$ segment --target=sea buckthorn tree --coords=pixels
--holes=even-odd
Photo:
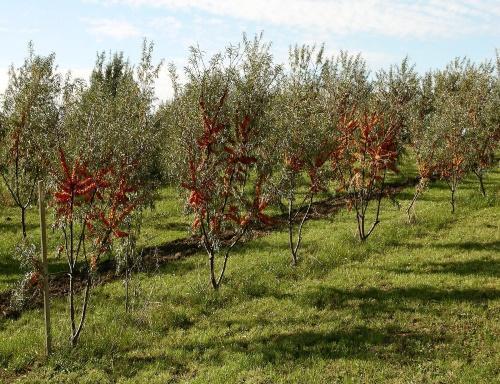
[[[468,169],[474,173],[478,180],[481,193],[486,197],[486,189],[484,183],[484,177],[487,172],[494,165],[495,151],[499,145],[500,138],[499,109],[500,107],[498,78],[495,77],[495,66],[490,62],[485,62],[478,65],[470,65],[466,74],[467,87],[464,87],[464,97],[466,106],[468,121],[466,133],[466,137],[468,149],[466,161]]]
[[[49,146],[47,133],[53,130],[57,125],[59,117],[59,112],[57,100],[60,93],[61,79],[56,70],[55,55],[41,56],[36,54],[30,42],[27,57],[19,68],[11,66],[9,70],[9,78],[7,88],[1,100],[2,110],[0,117],[0,174],[15,204],[19,208],[21,215],[21,225],[23,238],[27,237],[26,216],[26,211],[35,197],[35,187],[38,180],[43,178],[47,170],[43,155]]]
[[[476,67],[467,58],[453,60],[444,70],[434,72],[435,102],[435,111],[430,121],[430,129],[438,135],[440,143],[436,157],[436,171],[440,178],[445,181],[450,190],[450,198],[451,212],[455,213],[457,188],[473,162],[469,153],[475,151],[474,122],[479,115],[474,111],[483,106],[477,104],[477,97],[481,92],[476,92]]]
[[[270,131],[266,113],[274,93],[275,84],[280,68],[273,65],[268,43],[264,44],[259,36],[250,41],[244,36],[241,45],[228,47],[225,52],[215,55],[206,64],[201,50],[194,48],[186,72],[188,80],[184,86],[176,85],[176,97],[169,109],[171,121],[182,126],[177,155],[178,173],[182,187],[187,193],[186,197],[188,212],[193,215],[192,229],[208,256],[211,283],[214,289],[219,288],[224,276],[231,251],[255,223],[270,224],[270,219],[264,211],[268,204],[266,185],[270,172],[269,157],[264,148]],[[216,266],[217,255],[222,255],[221,267]]]
[[[289,244],[292,265],[297,265],[299,257],[299,249],[301,244],[303,227],[309,215],[314,198],[322,191],[326,190],[328,179],[325,164],[329,160],[333,147],[327,109],[324,100],[324,90],[323,73],[328,62],[324,57],[323,46],[319,49],[308,46],[296,46],[290,49],[289,60],[289,68],[283,80],[281,90],[273,104],[275,135],[281,139],[276,148],[278,156],[273,174],[273,183],[277,196],[287,202],[287,221]]]
[[[153,108],[154,96],[154,83],[160,67],[152,65],[152,46],[144,42],[142,60],[134,69],[119,53],[107,61],[104,55],[99,55],[89,83],[79,80],[67,79],[64,90],[60,125],[54,134],[53,141],[59,150],[59,155],[53,156],[51,177],[49,185],[53,192],[53,204],[56,208],[55,226],[61,233],[61,253],[66,254],[68,264],[71,331],[71,346],[76,345],[85,320],[90,291],[103,255],[114,256],[113,245],[116,239],[122,239],[127,237],[132,225],[138,225],[140,221],[131,220],[131,216],[153,203],[155,188],[158,184],[155,171],[158,145],[158,129]],[[82,276],[84,284],[84,294],[81,304],[80,321],[76,322],[75,283],[76,276]]]
[[[380,212],[387,172],[391,171],[398,172],[396,165],[398,154],[398,147],[397,143],[398,129],[385,121],[383,116],[375,112],[371,113],[365,113],[351,117],[345,117],[337,126],[338,132],[336,148],[332,155],[332,164],[336,180],[346,194],[349,208],[354,208],[356,214],[358,234],[361,241],[365,241],[380,222]],[[372,201],[375,201],[375,216],[369,225],[368,209]]]
[[[69,313],[71,329],[70,342],[72,347],[76,345],[80,336],[86,317],[92,283],[93,276],[97,269],[99,261],[102,255],[109,252],[113,243],[113,239],[127,237],[128,233],[123,230],[127,218],[137,207],[137,201],[132,197],[136,189],[130,186],[128,176],[130,171],[126,167],[122,169],[107,168],[99,169],[93,173],[77,158],[72,163],[68,162],[64,153],[61,149],[59,155],[60,169],[54,173],[54,195],[53,203],[56,213],[55,226],[62,231],[64,240],[63,248],[68,264],[69,287],[68,292]],[[84,290],[80,313],[78,321],[75,298],[76,276],[84,274],[83,282]],[[78,269],[79,264],[84,267]]]
[[[431,127],[430,122],[435,112],[435,94],[433,76],[431,71],[421,77],[415,103],[414,117],[411,122],[409,129],[410,148],[412,149],[415,158],[418,175],[418,182],[415,188],[415,193],[406,210],[409,224],[415,220],[415,207],[417,200],[427,189],[432,178],[436,176],[437,168],[436,159],[442,138],[439,131],[435,126]]]

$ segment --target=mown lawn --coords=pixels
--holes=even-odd
[[[500,173],[498,169],[487,177],[488,198],[480,196],[475,179],[469,178],[460,186],[456,215],[451,214],[446,185],[435,183],[417,203],[417,223],[407,225],[405,212],[392,202],[384,201],[381,224],[364,245],[356,239],[354,212],[342,211],[331,219],[311,221],[306,224],[300,266],[290,267],[286,232],[276,232],[240,246],[230,261],[225,282],[218,293],[210,289],[205,254],[200,251],[197,255],[165,265],[155,272],[135,275],[132,282],[133,306],[131,313],[124,313],[124,283],[118,281],[93,289],[88,319],[79,346],[71,351],[68,346],[68,321],[64,298],[53,302],[54,355],[46,362],[43,358],[43,316],[41,310],[26,311],[18,320],[0,319],[0,382],[41,383],[411,383],[492,383],[500,381]],[[147,213],[141,245],[157,245],[186,235],[186,220],[178,208],[173,190],[165,190],[157,211]],[[19,278],[20,272],[9,256],[17,238],[17,217],[13,209],[0,211],[0,291]],[[407,188],[396,197],[403,208],[413,196],[413,188]],[[52,259],[52,271],[64,267],[63,260]],[[36,219],[36,211],[29,215],[32,230]]]

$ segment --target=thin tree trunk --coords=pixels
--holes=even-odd
[[[406,211],[408,218],[408,223],[412,223],[412,218],[414,218],[414,214],[412,217],[411,213],[416,201],[420,194],[420,191],[417,189],[412,200],[406,210]]]
[[[366,239],[365,234],[365,218],[363,214],[359,212],[357,212],[357,214],[358,232],[360,240],[360,241],[364,241]]]
[[[484,177],[483,172],[474,170],[474,173],[477,177],[479,181],[480,186],[480,190],[484,198],[485,196],[486,198],[486,192],[484,184]]]
[[[26,208],[22,206],[21,207],[21,219],[22,231],[23,239],[26,239],[27,235],[26,222]]]
[[[215,253],[212,248],[205,247],[209,256],[210,266],[210,275],[212,287],[216,290],[219,288],[225,273],[230,253],[232,249],[238,242],[246,232],[246,228],[242,228],[240,232],[234,239],[232,243],[228,246],[225,253],[222,267],[218,277],[216,276],[215,265]]]
[[[308,217],[312,205],[313,199],[313,195],[311,194],[308,205],[307,206],[306,211],[303,216],[300,223],[299,224],[297,241],[294,250],[293,248],[293,253],[295,256],[295,262],[297,262],[298,258],[298,251],[301,243],[302,237],[302,232],[303,226]]]
[[[371,234],[375,228],[380,222],[379,215],[380,217],[380,210],[381,202],[383,194],[383,188],[384,184],[382,184],[377,201],[377,208],[375,220],[372,225],[370,229],[366,235],[365,234],[365,239],[367,239]],[[385,178],[385,172],[384,174],[384,180]]]
[[[69,289],[68,293],[69,297],[70,317],[71,329],[71,345],[74,346],[73,343],[73,336],[76,332],[75,315],[74,297],[74,293],[73,278],[74,280],[73,272],[74,271],[70,270],[69,275]]]
[[[218,289],[218,286],[215,271],[215,255],[213,251],[211,251],[207,250],[207,251],[209,255],[210,273],[210,277],[212,286],[214,289]]]
[[[452,211],[451,211],[454,215],[455,211],[455,187],[453,184],[451,187],[451,200],[450,202],[452,207]]]
[[[298,261],[297,259],[297,255],[294,249],[293,234],[293,218],[292,214],[293,208],[293,197],[291,196],[289,197],[288,212],[288,221],[289,243],[289,248],[291,253],[292,261],[292,266],[296,266]]]
[[[85,291],[83,300],[81,316],[78,328],[72,335],[71,340],[71,345],[72,347],[76,346],[86,318],[86,314],[90,295],[91,278],[90,273],[89,273],[87,277]]]
[[[223,265],[218,279],[217,280],[216,289],[218,289],[219,288],[225,272],[227,265],[228,258],[229,258],[230,249],[231,248],[227,249],[225,254],[224,257]]]
[[[130,273],[128,265],[128,256],[127,259],[127,266],[125,272],[126,273],[125,278],[125,310],[127,314],[129,311],[129,283]]]

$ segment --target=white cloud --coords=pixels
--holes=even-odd
[[[176,10],[200,10],[218,16],[226,16],[248,21],[288,27],[327,32],[341,35],[362,32],[390,36],[427,38],[432,37],[445,37],[481,32],[498,34],[497,22],[500,11],[498,0],[422,0],[413,2],[390,0],[310,0],[289,0],[285,2],[281,0],[255,0],[251,2],[244,0],[96,0],[94,1],[110,5],[116,4],[120,5],[160,7]]]
[[[157,31],[166,33],[170,34],[175,33],[182,27],[182,23],[177,19],[171,16],[167,16],[165,17],[161,17],[153,18],[150,22],[150,26]]]
[[[31,35],[36,34],[40,32],[40,29],[35,27],[25,27],[8,25],[4,24],[0,24],[0,33],[5,33],[11,35],[15,35],[13,34],[20,35],[22,34],[27,35]]]
[[[136,26],[125,20],[119,20],[103,18],[93,19],[86,18],[82,20],[87,24],[87,31],[93,34],[98,38],[110,37],[117,39],[123,39],[127,38],[140,36],[141,32]]]

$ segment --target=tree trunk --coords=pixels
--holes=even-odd
[[[413,198],[408,207],[406,211],[408,218],[408,223],[410,224],[415,221],[415,216],[414,212],[413,215],[411,214],[417,199],[420,194],[421,193],[417,190],[415,193]]]
[[[455,212],[455,188],[453,185],[451,188],[451,201],[450,201],[452,208],[452,214],[456,213]]]
[[[88,303],[90,295],[91,278],[90,273],[87,277],[84,296],[83,300],[81,316],[80,321],[78,327],[75,332],[72,333],[71,340],[71,347],[75,347],[79,339],[80,334],[83,328],[84,322],[85,322]]]
[[[241,231],[237,234],[236,234],[231,243],[226,249],[224,255],[223,264],[220,272],[218,277],[216,276],[215,265],[215,253],[212,246],[207,246],[208,242],[204,242],[204,246],[209,256],[210,272],[211,283],[213,288],[217,290],[221,283],[224,276],[228,261],[231,250],[236,245],[246,232],[246,227],[239,230]]]
[[[358,229],[358,233],[360,241],[362,241],[366,240],[365,231],[365,218],[363,214],[358,212],[357,213],[356,218],[357,216]]]
[[[214,252],[212,252],[208,251],[209,255],[210,273],[210,278],[212,286],[216,291],[219,287],[219,283],[218,285],[215,269],[215,256]]]
[[[73,273],[74,272],[70,271],[69,276],[69,289],[68,291],[69,299],[71,330],[71,335],[70,339],[71,343],[71,346],[74,347],[75,345],[73,337],[76,332],[75,315],[74,296],[73,277]]]
[[[26,239],[27,235],[26,222],[26,208],[22,207],[21,208],[21,219],[22,231],[23,239]]]
[[[309,198],[307,206],[305,211],[298,225],[297,232],[297,239],[294,245],[293,236],[293,226],[295,218],[299,215],[303,207],[303,204],[297,208],[297,212],[292,216],[293,208],[293,204],[292,199],[289,200],[288,217],[289,244],[289,246],[292,258],[292,266],[296,266],[298,263],[298,250],[299,250],[302,238],[302,232],[303,226],[307,219],[313,202],[314,195],[312,193]]]
[[[126,273],[125,280],[125,310],[127,314],[129,311],[129,286],[130,272],[128,268],[128,266],[125,272]]]
[[[289,198],[288,211],[288,221],[289,243],[289,248],[291,253],[292,261],[292,266],[296,266],[298,261],[297,258],[297,253],[295,252],[293,240],[293,218],[292,214],[293,206],[293,198],[291,197]]]
[[[480,186],[480,190],[484,198],[485,196],[486,198],[486,192],[484,184],[484,176],[482,172],[480,171],[474,171],[474,172],[477,177],[479,181]]]

